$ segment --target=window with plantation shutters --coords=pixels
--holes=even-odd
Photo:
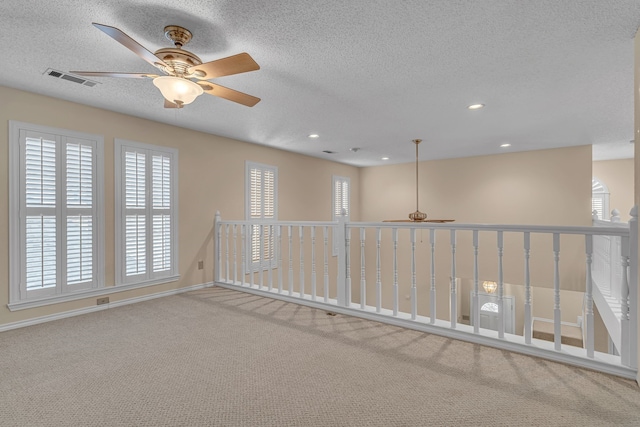
[[[103,259],[102,188],[103,172],[101,168],[103,137],[10,121],[10,220],[11,270],[10,303],[18,303],[22,301],[55,299],[68,294],[103,286]]]
[[[345,210],[347,221],[349,221],[350,215],[350,177],[334,176],[332,178],[333,199],[332,208],[332,221],[338,221],[343,209]],[[333,248],[333,255],[337,257],[338,251],[337,243],[335,237],[335,231],[334,229]]]
[[[116,140],[116,211],[116,284],[159,283],[177,279],[177,150],[169,148],[121,140]]]
[[[592,177],[592,212],[596,211],[598,219],[603,220],[610,220],[609,207],[609,200],[610,194],[608,189],[606,185],[596,177]]]
[[[250,223],[247,235],[249,240],[248,249],[248,254],[253,269],[259,269],[261,258],[265,267],[274,262],[275,228],[265,223],[277,220],[277,167],[250,162],[246,162],[246,216]]]

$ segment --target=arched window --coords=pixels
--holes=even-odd
[[[609,220],[610,217],[609,212],[609,198],[610,194],[608,189],[606,185],[596,177],[592,177],[592,212],[595,211],[597,212],[598,219],[605,220]]]
[[[498,304],[491,302],[487,302],[481,307],[481,311],[493,312],[494,313],[499,313],[499,308]]]

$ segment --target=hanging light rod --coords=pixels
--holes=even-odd
[[[423,141],[420,139],[414,139],[413,141],[415,145],[416,149],[416,174],[415,172],[416,178],[416,211],[409,214],[409,218],[413,221],[419,222],[427,219],[427,214],[419,211],[419,189],[418,172],[419,148],[419,144]]]

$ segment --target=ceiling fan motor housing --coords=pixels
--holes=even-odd
[[[187,72],[188,68],[193,66],[202,64],[202,62],[198,56],[188,51],[178,48],[163,48],[156,51],[154,54],[172,68],[169,70],[164,70],[171,74],[183,77],[190,77]]]

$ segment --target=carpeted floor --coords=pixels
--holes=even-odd
[[[219,288],[211,288],[6,332],[0,334],[0,426],[531,426],[640,426],[640,390],[635,382],[548,361],[341,315],[329,316],[323,311]]]

